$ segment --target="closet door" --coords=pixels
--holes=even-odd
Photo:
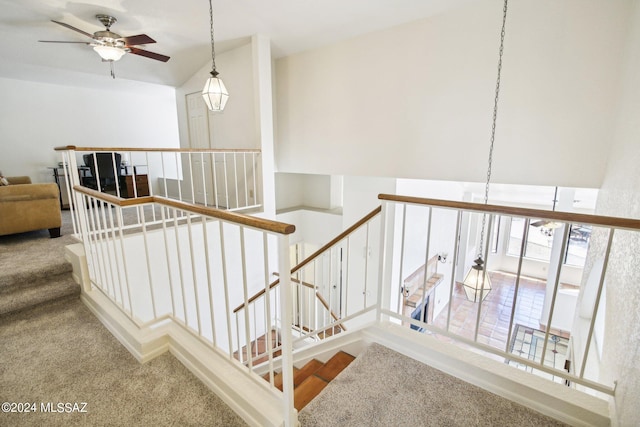
[[[195,203],[204,204],[208,206],[215,206],[213,187],[214,189],[212,163],[212,155],[209,153],[194,153],[189,155],[191,162],[191,172],[188,164],[183,168],[185,179],[189,180],[192,173]],[[195,149],[209,149],[211,146],[209,138],[210,132],[209,127],[208,110],[200,92],[197,92],[186,95],[186,99],[189,129],[189,136],[190,148]]]

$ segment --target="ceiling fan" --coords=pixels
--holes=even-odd
[[[103,61],[111,63],[111,75],[115,78],[113,70],[113,62],[119,60],[127,53],[143,56],[152,59],[164,62],[168,61],[171,57],[135,47],[135,46],[156,43],[152,38],[145,34],[124,37],[111,31],[110,27],[117,22],[116,18],[112,16],[101,14],[95,16],[105,27],[105,31],[97,31],[92,34],[84,31],[65,23],[54,20],[51,21],[55,23],[82,34],[92,39],[92,42],[68,41],[60,41],[40,40],[40,42],[51,43],[79,43],[91,46],[99,54]]]
[[[541,227],[552,230],[561,227],[561,223],[549,220],[540,220],[529,223],[532,227]],[[553,201],[553,206],[552,211],[555,211],[557,200],[558,202],[558,188],[556,185],[555,189]]]

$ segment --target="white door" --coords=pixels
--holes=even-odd
[[[210,149],[208,110],[200,92],[186,94],[187,111],[189,128],[189,136],[190,148],[195,149]],[[205,204],[209,206],[214,205],[214,197],[212,163],[212,154],[208,153],[190,153],[191,167],[191,174],[193,177],[193,186],[195,203]],[[189,167],[184,169],[189,173]]]

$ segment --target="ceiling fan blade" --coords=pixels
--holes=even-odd
[[[38,40],[39,42],[48,43],[65,43],[80,44],[84,44],[88,45],[92,44],[90,42],[72,41],[61,41],[43,40]]]
[[[141,35],[136,35],[122,38],[127,46],[143,45],[146,44],[156,43],[156,41],[147,35],[145,34],[139,34]]]
[[[549,221],[541,220],[537,220],[539,221],[531,222],[530,225],[536,227],[545,226],[548,222]]]
[[[84,31],[65,23],[53,20],[51,21],[67,28],[80,33],[88,37],[93,38],[94,38],[94,35]]]
[[[160,54],[141,49],[133,47],[129,47],[131,53],[160,61],[165,62],[167,62],[170,58],[171,57]]]

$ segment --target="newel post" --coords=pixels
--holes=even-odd
[[[282,342],[282,363],[283,385],[283,405],[284,425],[288,427],[298,426],[297,413],[294,406],[292,340],[292,295],[290,275],[291,268],[290,264],[289,243],[289,239],[288,235],[284,234],[278,237],[278,271],[282,273],[279,275],[280,299],[280,316],[281,322],[280,331]]]
[[[380,242],[378,272],[378,291],[376,305],[376,321],[380,323],[383,319],[383,310],[390,309],[390,305],[392,282],[392,275],[393,253],[395,205],[385,201],[381,201],[380,238]]]

